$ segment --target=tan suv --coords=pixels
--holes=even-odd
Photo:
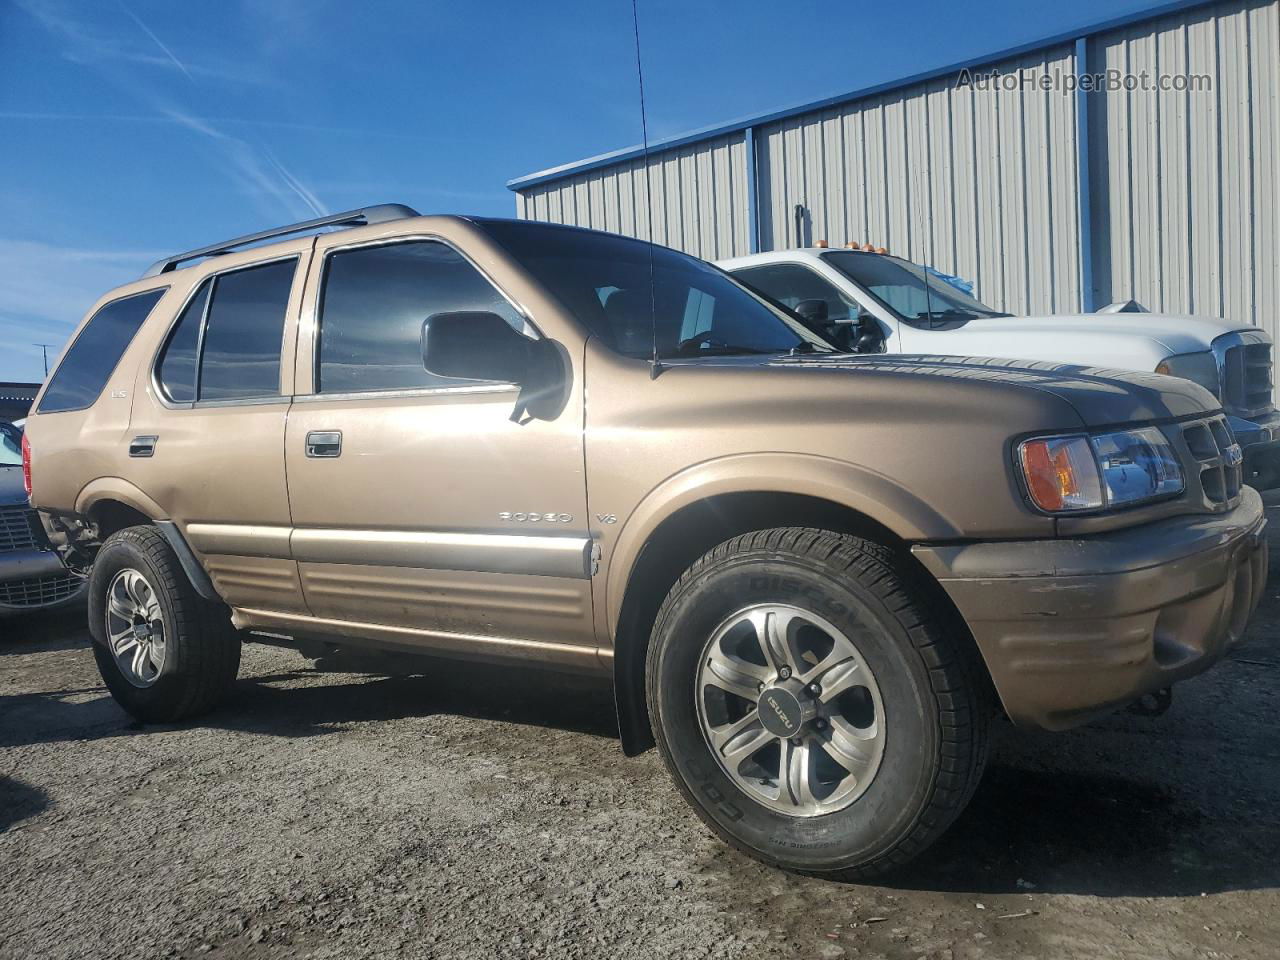
[[[1267,577],[1261,499],[1241,482],[1240,453],[1211,394],[1185,379],[975,359],[839,355],[787,313],[700,260],[620,236],[534,222],[427,216],[391,204],[285,228],[175,256],[106,296],[90,313],[39,399],[28,429],[32,497],[52,541],[73,569],[91,568],[90,624],[104,681],[124,708],[143,721],[174,721],[210,709],[235,681],[241,639],[366,645],[489,661],[524,662],[613,676],[623,748],[636,753],[656,742],[680,791],[718,835],[768,863],[862,877],[904,862],[934,840],[965,806],[982,772],[989,718],[1000,710],[1018,726],[1064,729],[1202,671],[1241,636]]]

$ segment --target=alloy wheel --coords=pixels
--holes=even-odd
[[[156,591],[145,577],[137,570],[126,568],[117,573],[108,587],[106,609],[106,634],[110,651],[123,676],[135,687],[149,687],[157,681],[164,667],[166,652],[166,638],[164,616]]]
[[[873,780],[883,755],[885,736],[883,703],[875,677],[855,643],[826,619],[785,603],[750,606],[732,615],[713,633],[701,656],[696,689],[698,714],[706,740],[722,769],[747,794],[772,809],[794,817],[814,817],[842,810],[863,794]]]

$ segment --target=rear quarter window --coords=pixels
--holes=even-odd
[[[38,413],[52,413],[84,409],[92,405],[97,399],[135,335],[165,292],[167,287],[115,300],[105,305],[93,315],[67,351],[53,374],[38,407]]]

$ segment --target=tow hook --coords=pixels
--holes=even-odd
[[[1172,687],[1165,687],[1153,692],[1145,694],[1128,706],[1127,711],[1141,716],[1154,717],[1161,716],[1169,710],[1172,700]]]

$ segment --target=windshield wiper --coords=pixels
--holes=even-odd
[[[692,358],[712,356],[741,355],[766,355],[787,352],[787,348],[763,349],[731,344],[716,344],[705,347],[680,349],[664,356],[678,358]]]
[[[922,311],[916,314],[913,319],[918,321],[927,320],[935,317],[942,318],[956,318],[963,317],[971,319],[1009,317],[1013,314],[982,310],[965,310],[957,308],[952,308],[944,310]]]
[[[680,357],[737,354],[746,354],[757,355],[784,352],[788,348],[764,349],[734,344],[717,339],[710,331],[705,331],[679,342],[673,356]]]

